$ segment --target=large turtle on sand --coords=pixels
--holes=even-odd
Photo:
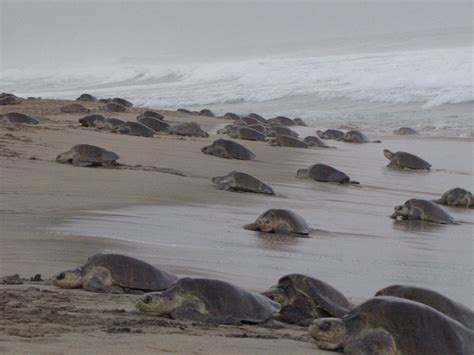
[[[82,105],[77,103],[74,103],[70,104],[60,107],[60,111],[66,113],[74,114],[77,113],[89,113],[87,112],[91,111]]]
[[[251,160],[255,158],[255,154],[244,146],[236,142],[224,139],[216,139],[212,144],[201,149],[204,154],[213,155],[219,157],[228,159]]]
[[[456,187],[446,192],[442,195],[440,199],[433,200],[434,203],[451,206],[451,207],[455,207],[474,208],[474,201],[471,192],[466,190],[462,188]]]
[[[35,125],[39,123],[39,120],[35,118],[25,114],[16,112],[8,112],[10,113],[0,114],[0,122],[6,123],[17,124],[31,124]]]
[[[234,123],[237,123],[243,125],[261,124],[262,124],[262,122],[256,118],[248,116],[243,116],[239,118],[241,119],[235,121]]]
[[[265,194],[274,195],[274,191],[271,187],[258,179],[248,174],[241,172],[235,171],[231,171],[230,173],[224,176],[213,177],[212,182],[217,185],[219,189],[223,190],[239,192],[247,192],[260,193]]]
[[[147,292],[152,291],[158,291],[166,289],[177,281],[177,277],[163,270],[161,270],[145,262],[126,255],[114,254],[96,254],[90,258],[83,266],[75,269],[62,272],[55,276],[53,281],[54,285],[63,288],[82,288],[85,290],[93,292],[103,292],[122,293],[131,290],[139,290]]]
[[[267,120],[262,116],[256,113],[249,113],[247,116],[255,119],[261,123],[264,124],[268,123],[267,122]]]
[[[383,149],[383,153],[386,158],[390,160],[390,162],[387,167],[399,169],[427,170],[430,170],[431,164],[415,155],[406,152],[400,151],[394,153],[387,149]]]
[[[298,148],[308,148],[308,144],[298,138],[293,137],[291,136],[281,135],[277,135],[276,137],[270,140],[269,139],[269,144],[273,146],[289,147]]]
[[[165,116],[155,111],[149,110],[146,111],[142,114],[144,115],[139,115],[137,118],[137,119],[142,116],[151,117],[158,119],[162,119],[161,120],[165,118]]]
[[[117,127],[112,130],[117,133],[130,135],[132,136],[153,137],[153,136],[156,132],[154,130],[147,126],[139,122],[127,121],[126,123]]]
[[[244,226],[244,229],[256,231],[260,231],[266,233],[272,233],[284,235],[307,236],[310,234],[311,230],[306,221],[300,216],[293,211],[282,209],[270,209],[259,216],[254,223],[248,224]]]
[[[289,136],[297,138],[299,134],[291,129],[285,126],[274,124],[276,125],[272,125],[268,126],[268,132],[267,136],[270,137],[275,137],[280,135]]]
[[[72,147],[70,150],[60,154],[57,156],[56,161],[63,163],[69,163],[75,166],[112,166],[117,164],[117,160],[121,158],[115,153],[111,151],[106,150],[97,146],[86,144],[80,144]]]
[[[467,327],[474,330],[474,312],[467,307],[433,290],[424,288],[406,285],[392,285],[376,292],[375,296],[390,296],[402,298],[425,304],[437,310],[451,318],[454,319],[463,324]]]
[[[465,355],[472,354],[474,350],[474,331],[431,307],[420,303],[395,297],[381,296],[372,298],[354,308],[347,314],[339,318],[320,318],[315,320],[309,328],[309,335],[313,337],[320,348],[330,350],[350,350],[352,354],[422,354],[439,355],[454,354]],[[376,348],[377,352],[363,352],[364,349],[368,350]]]
[[[125,107],[132,107],[133,105],[134,104],[127,100],[122,98],[118,98],[116,97],[111,100],[112,103],[118,104]]]
[[[394,212],[391,216],[392,219],[400,220],[419,221],[425,221],[434,223],[445,224],[451,224],[455,223],[454,219],[445,211],[441,207],[430,201],[421,199],[411,199],[406,201],[403,205],[397,206],[394,208]]]
[[[124,125],[126,122],[122,120],[115,118],[108,118],[102,121],[100,120],[96,120],[95,119],[94,124],[97,129],[112,131],[114,130],[120,126]]]
[[[209,137],[209,134],[201,129],[200,125],[194,122],[185,122],[187,123],[182,123],[178,124],[168,127],[168,130],[170,134],[193,137]]]
[[[274,123],[286,126],[294,126],[298,124],[292,119],[284,116],[278,116],[267,121],[270,123]]]
[[[94,127],[96,121],[105,121],[105,117],[103,115],[99,114],[93,114],[82,117],[78,120],[81,125],[85,127]]]
[[[119,104],[115,102],[110,102],[106,104],[106,111],[109,112],[125,112],[127,109],[127,107],[123,105]]]
[[[83,93],[77,98],[75,99],[78,101],[85,101],[92,102],[96,102],[99,100],[94,96],[92,95],[87,93]]]
[[[192,320],[206,323],[221,324],[263,323],[273,318],[278,312],[280,308],[279,304],[262,295],[248,291],[226,282],[218,280],[198,278],[182,278],[164,292],[147,293],[137,304],[137,308],[142,312],[162,316],[168,316],[174,319]]]
[[[232,131],[228,133],[229,137],[234,138],[239,138],[244,140],[259,141],[265,141],[266,137],[265,134],[262,133],[254,129],[247,127],[242,127],[237,130]]]
[[[148,116],[139,116],[137,119],[140,123],[148,127],[157,132],[162,131],[167,131],[170,125],[160,119]]]
[[[309,178],[321,182],[334,182],[341,183],[360,184],[359,182],[350,180],[350,177],[343,172],[328,165],[324,164],[312,164],[309,168],[305,169],[298,169],[296,177],[299,178]]]
[[[262,294],[274,301],[278,302],[282,307],[278,316],[275,319],[289,323],[307,326],[315,319],[323,317],[340,317],[347,313],[353,306],[345,296],[332,286],[321,280],[300,274],[292,274],[281,277],[278,281],[278,284],[265,291]]]

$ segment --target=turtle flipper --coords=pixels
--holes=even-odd
[[[370,332],[359,338],[352,340],[349,344],[344,347],[344,354],[357,355],[363,355],[367,354],[376,355],[394,355],[399,354],[394,341],[392,335],[384,330],[375,330]]]
[[[111,276],[109,270],[102,267],[97,267],[99,268],[94,269],[92,273],[88,275],[86,280],[83,285],[83,289],[87,291],[93,292],[106,293],[124,293],[124,291],[121,287],[113,285]]]

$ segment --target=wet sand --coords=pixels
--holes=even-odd
[[[26,278],[40,272],[46,278],[64,269],[81,265],[91,254],[107,251],[124,253],[141,258],[181,275],[216,277],[259,291],[275,283],[278,277],[290,272],[303,272],[331,283],[356,301],[370,296],[379,288],[395,283],[417,284],[438,290],[472,307],[474,303],[472,277],[473,268],[472,245],[474,219],[471,211],[448,208],[449,212],[461,223],[453,226],[408,225],[394,222],[388,218],[394,206],[414,197],[433,199],[456,185],[473,191],[472,140],[382,136],[383,143],[358,145],[330,142],[339,149],[300,149],[273,147],[261,142],[242,142],[257,154],[257,161],[232,161],[201,154],[200,149],[217,138],[180,138],[158,135],[154,138],[132,137],[78,127],[77,119],[83,115],[60,114],[59,108],[65,101],[42,100],[25,102],[18,106],[0,107],[0,112],[16,111],[38,115],[42,124],[35,127],[0,127],[1,205],[2,228],[0,258],[2,275],[17,273]],[[264,340],[244,338],[245,327],[230,327],[236,336],[226,337],[198,325],[191,333],[169,333],[168,327],[158,324],[145,330],[133,323],[146,334],[133,334],[133,341],[123,341],[121,351],[129,351],[131,343],[138,352],[166,351],[187,353],[199,347],[202,353],[240,352],[315,353],[318,349],[299,329],[296,338]],[[61,351],[98,331],[104,333],[86,345],[91,349],[100,345],[102,350],[112,349],[120,335],[108,333],[101,317],[93,320],[94,327],[55,327],[49,332],[46,320],[35,321],[37,332],[30,335],[28,322],[36,320],[34,312],[25,319],[12,320],[1,328],[2,351]],[[54,163],[54,157],[77,143],[95,144],[119,153],[122,163],[149,165],[182,170],[187,177],[147,171],[80,168]],[[242,224],[249,223],[267,208],[290,208],[301,214],[315,230],[311,239],[273,238],[241,229]],[[226,174],[232,170],[243,170],[271,184],[278,194],[274,197],[221,191],[212,186],[211,177]],[[343,186],[296,179],[296,170],[317,162],[328,163],[344,171],[353,179],[361,182],[361,186]],[[431,173],[413,173],[390,170],[381,152],[383,148],[410,151],[428,160],[434,167]],[[113,306],[132,310],[127,296],[97,295],[76,291],[65,291],[42,285],[57,295],[75,296],[60,303],[72,304],[74,313],[87,304],[98,311],[105,300]],[[16,296],[33,297],[38,291],[19,286],[0,286],[3,311],[20,312],[24,309],[10,304]],[[164,111],[170,121],[196,121],[211,133],[229,121]],[[108,115],[112,117],[132,119],[145,109],[132,108],[129,113]],[[52,311],[57,307],[45,292],[40,304]],[[251,328],[263,337],[269,329]],[[314,134],[314,128],[298,128],[303,132]],[[93,110],[101,105],[85,103]],[[152,347],[164,341],[163,349]]]

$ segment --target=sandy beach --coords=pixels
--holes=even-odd
[[[471,210],[446,208],[460,224],[451,226],[410,225],[393,222],[389,217],[394,207],[413,197],[433,199],[457,185],[473,191],[472,139],[450,139],[435,137],[396,137],[387,132],[370,138],[383,140],[382,144],[350,144],[330,141],[337,149],[301,149],[274,147],[262,142],[241,141],[257,155],[255,161],[228,160],[202,154],[200,150],[218,137],[215,131],[231,121],[169,111],[159,111],[171,122],[195,121],[210,134],[209,138],[183,138],[158,134],[152,138],[119,135],[80,126],[77,120],[85,114],[64,114],[58,108],[72,101],[58,100],[27,100],[16,106],[0,106],[0,113],[16,111],[39,117],[38,126],[0,125],[1,198],[0,276],[18,274],[25,279],[40,273],[46,282],[27,281],[22,285],[0,285],[0,306],[3,323],[0,327],[0,351],[8,353],[131,353],[184,353],[209,354],[234,353],[313,354],[321,352],[301,327],[271,329],[253,326],[206,326],[197,323],[181,322],[139,314],[133,307],[138,295],[109,295],[54,288],[47,280],[57,272],[83,264],[88,257],[98,252],[115,252],[135,256],[181,276],[199,276],[216,278],[235,283],[254,291],[263,291],[284,275],[293,272],[304,273],[328,281],[356,302],[371,296],[380,288],[396,283],[414,284],[435,289],[471,307],[474,303],[472,244],[474,219]],[[57,155],[80,143],[94,144],[117,153],[122,164],[150,166],[180,170],[185,176],[154,171],[81,168],[54,162]],[[288,208],[296,211],[306,219],[314,230],[311,239],[271,238],[241,228],[269,208]],[[210,181],[213,176],[224,175],[233,170],[240,170],[256,176],[274,186],[276,197],[218,190]],[[361,183],[360,187],[319,183],[295,178],[296,170],[318,162],[331,164]],[[387,169],[382,148],[410,151],[428,160],[434,167],[430,173],[408,173]],[[131,108],[125,113],[106,114],[110,117],[132,120],[146,108]],[[314,135],[315,127],[298,127],[301,136]],[[91,110],[102,114],[102,103],[83,103]]]

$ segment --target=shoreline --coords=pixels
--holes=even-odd
[[[351,145],[336,143],[338,149],[298,149],[273,147],[261,142],[239,141],[257,153],[257,160],[252,162],[226,160],[202,154],[200,148],[218,138],[214,133],[208,138],[181,138],[159,135],[155,138],[132,137],[77,127],[77,119],[86,114],[60,114],[59,106],[73,101],[55,100],[28,100],[17,106],[0,106],[0,113],[14,111],[38,115],[41,123],[38,127],[0,125],[0,164],[2,171],[1,218],[2,230],[0,255],[2,276],[18,273],[25,278],[40,272],[45,279],[62,270],[80,265],[90,256],[105,249],[139,257],[181,275],[215,277],[210,271],[221,272],[222,277],[254,290],[261,290],[270,286],[289,269],[319,276],[336,285],[351,297],[352,286],[346,282],[338,258],[356,265],[367,263],[367,259],[358,259],[362,252],[357,244],[369,240],[372,235],[380,235],[406,245],[400,251],[411,251],[415,241],[407,231],[394,229],[386,216],[394,206],[413,196],[414,192],[431,199],[448,189],[446,179],[460,185],[472,178],[472,167],[460,166],[450,156],[459,156],[474,140],[469,138],[411,137],[380,136],[392,146],[414,149],[444,170],[404,175],[385,169],[386,162],[380,153],[385,144]],[[176,244],[183,243],[180,238],[197,230],[196,239],[203,238],[203,250],[208,250],[211,256],[202,253],[203,265],[194,263],[193,254],[170,253],[163,245],[152,245],[135,241],[80,235],[66,235],[54,229],[68,221],[81,219],[95,228],[101,227],[104,220],[83,218],[92,211],[139,210],[145,208],[187,207],[205,206],[201,231],[177,219],[170,223],[164,223],[177,213],[155,215],[165,217],[161,227],[167,237],[176,236]],[[202,353],[218,353],[232,348],[241,353],[271,350],[275,353],[318,353],[318,349],[305,335],[305,330],[296,330],[298,341],[283,339],[264,340],[270,330],[254,327],[255,340],[249,343],[243,334],[248,334],[247,327],[231,327],[230,333],[215,335],[204,326],[194,326],[191,334],[174,334],[172,339],[160,336],[169,351],[188,352],[198,337],[203,338]],[[271,206],[295,209],[309,219],[311,226],[325,232],[309,240],[271,245],[240,228],[241,221],[253,218]],[[53,157],[79,143],[95,144],[119,153],[124,164],[150,165],[181,170],[188,175],[183,177],[158,172],[81,168],[55,163]],[[0,333],[1,349],[7,352],[29,352],[49,339],[55,351],[67,351],[73,335],[79,345],[92,334],[85,329],[62,332],[56,328],[47,336],[26,337],[28,326],[12,320]],[[241,169],[273,185],[279,195],[272,197],[222,191],[215,188],[209,178]],[[316,161],[326,161],[348,172],[351,177],[364,183],[362,188],[320,184],[294,178],[295,171]],[[196,121],[209,133],[231,121],[158,110],[172,121]],[[415,270],[421,280],[432,281],[422,259],[419,266],[409,259],[405,270],[369,263],[365,268],[380,268],[381,278],[395,279],[400,271]],[[244,255],[246,250],[262,256],[262,267],[252,280],[246,270],[239,276],[241,264],[233,264],[232,254]],[[453,211],[457,217],[466,219],[468,224],[448,230],[416,231],[421,239],[437,238],[443,240],[453,233],[458,239],[474,221],[465,211]],[[159,326],[155,329],[141,329],[145,334],[135,336],[133,344],[139,352],[154,352],[149,347],[157,342]],[[79,306],[72,309],[74,314],[86,305],[99,310],[103,301],[112,302],[116,296],[85,293]],[[19,297],[34,297],[36,291],[14,286],[0,285],[1,297],[12,293]],[[466,265],[456,263],[439,278],[444,291],[458,286],[447,282]],[[364,284],[362,275],[355,275],[356,268],[347,275],[360,283],[358,292],[370,295],[373,286]],[[234,242],[228,256],[211,257],[220,243]],[[300,252],[315,248],[322,259],[317,268],[304,262],[315,257]],[[62,290],[45,285],[47,291],[60,296],[82,295],[80,291]],[[132,120],[145,108],[131,108],[128,113],[107,115]],[[103,332],[104,349],[112,349],[118,335]],[[214,266],[227,264],[236,269],[230,274]],[[42,305],[49,305],[48,312],[58,305],[41,298]],[[449,152],[440,155],[436,150],[441,143]],[[146,237],[150,230],[146,225],[137,232]],[[340,249],[345,244],[355,253],[351,256]],[[96,110],[101,104],[84,103],[86,107]],[[221,347],[214,350],[208,343],[218,341]],[[121,351],[128,351],[131,345],[121,343]],[[182,342],[183,349],[173,348],[177,341]],[[44,330],[45,324],[38,320],[37,326]],[[87,344],[91,351],[98,343]],[[302,128],[305,133],[316,129],[312,128]],[[107,223],[116,223],[112,215]],[[275,259],[280,265],[266,262]],[[102,329],[99,320],[93,324]],[[450,247],[447,240],[441,247]],[[374,231],[366,232],[369,224]],[[144,216],[134,216],[145,222]],[[193,221],[202,219],[196,214]]]

